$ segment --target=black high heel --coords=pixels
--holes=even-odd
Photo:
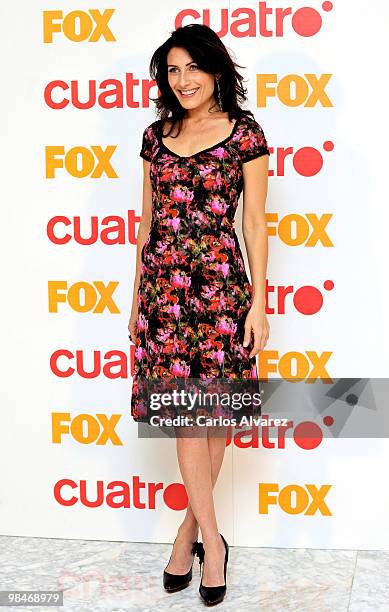
[[[199,588],[199,592],[202,599],[206,606],[210,606],[215,605],[223,601],[224,597],[226,593],[226,574],[228,559],[229,547],[227,543],[222,534],[220,534],[224,544],[226,552],[225,551],[224,570],[224,580],[225,584],[223,585],[211,587],[204,586],[202,583],[202,577],[203,571],[201,574],[201,580]],[[202,543],[199,543],[198,549],[197,553],[199,558],[200,570],[201,572],[201,566],[204,562],[205,551]]]
[[[193,559],[191,569],[185,574],[173,574],[165,571],[164,569],[163,576],[163,586],[167,592],[174,592],[179,591],[189,586],[192,579],[192,575]],[[195,556],[198,550],[199,542],[196,540],[192,545],[192,549],[191,553]],[[170,555],[169,562],[170,562],[171,557]]]

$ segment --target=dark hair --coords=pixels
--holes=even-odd
[[[220,75],[219,81],[220,93],[223,110],[228,112],[229,120],[237,118],[243,114],[252,115],[252,111],[241,109],[240,104],[246,100],[247,89],[242,85],[243,78],[235,68],[243,68],[233,61],[225,46],[215,31],[206,25],[194,24],[188,24],[171,32],[171,36],[154,52],[150,61],[149,71],[151,78],[155,80],[161,95],[155,99],[150,98],[156,105],[157,112],[162,123],[169,118],[172,122],[170,132],[166,136],[170,134],[177,122],[179,124],[177,136],[182,129],[182,121],[186,111],[181,105],[172,91],[168,82],[167,61],[167,55],[173,47],[185,48],[200,69],[210,74]]]

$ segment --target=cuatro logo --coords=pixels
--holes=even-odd
[[[296,288],[292,285],[287,286],[283,285],[271,285],[266,279],[266,314],[272,314],[285,315],[293,309],[303,315],[313,315],[319,312],[322,308],[324,303],[323,292],[320,288],[310,285],[304,285]],[[323,281],[323,289],[328,292],[333,290],[335,284],[330,280]]]
[[[93,379],[101,376],[111,380],[120,378],[124,379],[128,379],[128,357],[125,351],[111,349],[107,351],[93,350],[71,350],[64,348],[55,350],[50,357],[50,368],[53,374],[60,378],[68,378],[74,376],[78,376],[84,379]],[[135,349],[133,344],[130,349]]]
[[[333,140],[325,140],[322,145],[322,150],[316,147],[310,146],[304,146],[296,149],[292,146],[282,146],[275,148],[269,146],[273,168],[269,168],[268,175],[280,177],[291,174],[291,170],[294,170],[298,175],[309,178],[315,176],[321,172],[326,158],[324,154],[333,152],[335,147]]]
[[[128,481],[117,480],[106,482],[102,480],[90,481],[82,479],[77,481],[70,478],[64,478],[57,481],[54,486],[54,499],[62,506],[73,506],[80,505],[92,508],[106,506],[113,508],[133,508],[141,510],[152,510],[159,509],[165,506],[176,511],[185,509],[188,504],[188,496],[184,485],[180,483],[173,483],[166,485],[162,482],[157,483],[142,481],[139,476],[134,475],[131,480],[131,485]]]
[[[320,11],[310,6],[295,8],[288,6],[278,6],[274,3],[261,1],[248,6],[237,6],[233,9],[221,7],[199,9],[189,8],[180,10],[175,19],[175,28],[194,22],[199,22],[209,26],[216,31],[220,38],[229,34],[236,38],[255,37],[262,37],[267,38],[272,37],[279,38],[294,32],[301,37],[312,37],[319,33],[323,26],[323,16],[333,10],[333,4],[329,1],[322,2]]]
[[[84,218],[78,215],[74,216],[61,215],[57,215],[49,219],[47,226],[47,236],[52,243],[58,245],[68,244],[70,242],[74,242],[80,245],[89,245],[100,243],[108,246],[121,244],[122,245],[132,244],[136,246],[137,241],[136,234],[136,224],[140,222],[141,218],[134,210],[128,210],[126,218],[119,215],[109,215],[102,217],[95,215]]]
[[[309,421],[302,421],[298,423],[288,420],[287,425],[274,425],[270,426],[265,424],[244,428],[240,431],[233,430],[231,426],[228,426],[226,444],[228,446],[232,444],[239,449],[245,449],[249,448],[256,449],[261,448],[283,450],[286,448],[286,440],[290,439],[299,449],[310,451],[316,449],[322,442],[324,437],[323,430],[329,431],[334,422],[333,416],[327,415],[322,418],[322,428],[317,422]],[[264,413],[261,417],[263,421],[267,418]],[[290,436],[285,435],[290,431]]]

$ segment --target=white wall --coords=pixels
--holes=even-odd
[[[156,118],[139,84],[133,89],[133,107],[107,109],[50,108],[43,95],[52,80],[79,81],[81,94],[86,97],[88,80],[114,78],[124,83],[126,71],[147,84],[149,59],[154,49],[168,37],[181,10],[198,6],[177,1],[134,3],[117,0],[109,25],[116,41],[74,42],[58,31],[50,44],[43,41],[43,13],[61,7],[65,15],[73,10],[89,11],[90,3],[80,0],[75,3],[24,3],[23,10],[11,3],[3,9],[3,94],[1,100],[7,123],[2,150],[3,184],[2,280],[3,288],[2,339],[1,534],[160,542],[172,541],[184,511],[168,507],[183,501],[173,439],[141,439],[130,415],[130,355],[127,326],[131,304],[136,246],[132,243],[79,245],[71,239],[67,244],[54,244],[45,232],[53,216],[80,217],[83,231],[87,233],[91,216],[118,215],[124,219],[141,211],[142,161],[139,154],[143,129]],[[248,78],[249,107],[263,128],[272,148],[267,211],[281,218],[296,213],[303,228],[309,214],[332,214],[326,228],[332,246],[289,246],[280,235],[269,236],[268,281],[276,287],[293,285],[284,313],[278,312],[274,294],[269,295],[271,335],[264,355],[331,351],[327,369],[332,377],[385,377],[388,372],[386,288],[387,236],[387,161],[385,132],[387,81],[382,59],[388,5],[382,0],[369,7],[360,0],[336,3],[326,12],[319,2],[291,2],[293,17],[285,17],[283,35],[274,36],[274,16],[269,15],[267,27],[273,34],[236,37],[236,30],[222,37]],[[220,528],[231,544],[253,546],[356,548],[388,548],[389,536],[385,520],[389,504],[387,439],[345,439],[329,436],[314,451],[302,450],[289,437],[285,449],[243,448],[229,445],[216,493]],[[286,106],[278,96],[267,98],[263,106],[258,106],[256,91],[257,74],[276,74],[278,81],[288,75],[331,75],[325,89],[330,105]],[[101,147],[116,146],[111,161],[118,178],[76,178],[60,167],[53,178],[46,178],[45,148]],[[49,312],[49,282],[118,283],[113,294],[119,312],[79,312],[63,301],[56,312]],[[116,431],[122,444],[84,444],[66,433],[58,444],[53,442],[52,413],[120,415]],[[264,514],[258,512],[259,492],[274,482],[280,490],[294,483],[301,492],[307,484],[331,486],[325,499],[331,514],[290,514],[277,503]],[[57,482],[86,480],[91,500],[98,482],[124,481],[131,486],[130,507],[64,505],[54,496]],[[56,362],[62,371],[75,366],[74,353],[83,352],[85,369],[92,369],[94,353],[120,352],[123,362],[119,377],[109,378],[104,372],[88,380],[75,372],[63,378],[53,371],[50,360],[58,350],[70,351]],[[323,305],[317,314],[301,314],[291,299],[298,288],[313,285],[323,294]],[[322,169],[310,178],[301,173],[304,162],[302,147],[313,147],[322,157]],[[321,29],[313,36],[301,36],[292,28],[306,26],[313,14],[295,12],[308,4],[322,19]],[[222,9],[231,17],[240,3],[209,2],[212,28],[218,29]],[[146,484],[141,493],[146,508],[134,508],[133,483],[137,477]],[[164,499],[158,490],[155,509],[150,507],[149,483],[163,483]],[[280,151],[288,146],[293,149],[282,170]],[[354,420],[370,419],[370,410],[354,411]],[[65,485],[62,495],[69,500],[77,491]],[[258,21],[258,3],[249,2],[254,18]],[[269,9],[286,8],[285,3],[267,2]],[[93,5],[102,12],[109,6],[99,1]],[[331,290],[324,288],[325,280],[334,283]],[[53,100],[64,98],[57,88]],[[136,236],[137,222],[129,227]]]

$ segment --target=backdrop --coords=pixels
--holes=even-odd
[[[133,347],[127,335],[135,269],[136,235],[141,211],[142,161],[139,154],[143,129],[157,118],[149,98],[158,95],[148,73],[149,58],[175,27],[193,22],[208,24],[217,31],[242,69],[250,95],[246,105],[263,128],[271,148],[267,210],[269,239],[268,306],[270,337],[259,366],[282,377],[291,363],[298,373],[310,372],[315,359],[325,355],[325,371],[332,377],[387,377],[388,370],[387,282],[385,278],[388,239],[386,106],[388,91],[383,51],[389,3],[379,0],[370,6],[360,0],[336,2],[182,2],[96,2],[76,1],[9,4],[2,9],[3,82],[2,113],[6,121],[2,150],[3,190],[1,359],[2,393],[0,526],[1,534],[171,543],[185,512],[186,496],[177,465],[174,438],[144,439],[138,435],[138,425],[129,417]],[[388,446],[386,437],[363,437],[372,410],[357,404],[348,416],[360,425],[361,436],[342,438],[338,411],[328,408],[316,446],[307,448],[297,434],[281,443],[276,434],[268,445],[258,431],[231,438],[215,493],[221,531],[232,545],[388,549],[387,514],[389,509]],[[241,206],[236,224],[242,248]]]

